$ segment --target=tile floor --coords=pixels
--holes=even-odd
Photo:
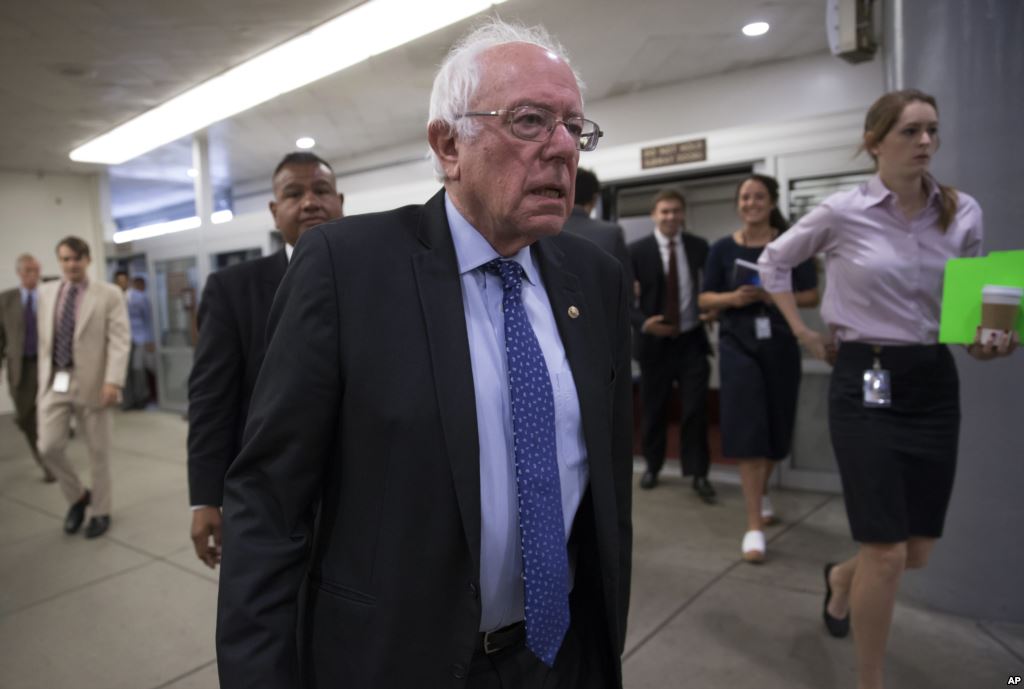
[[[213,642],[217,576],[195,559],[187,534],[189,524],[184,453],[186,426],[179,416],[147,411],[117,416],[113,457],[115,504],[112,530],[97,542],[63,535],[60,524],[66,507],[56,486],[42,484],[10,417],[0,418],[0,689],[216,689],[217,677]],[[759,568],[740,562],[738,548],[743,525],[739,487],[719,484],[720,504],[711,508],[700,503],[681,479],[666,474],[657,490],[636,492],[633,594],[624,670],[627,688],[855,689],[853,644],[826,636],[820,621],[822,563],[851,553],[841,501],[832,495],[778,491],[773,498],[784,523],[769,529],[769,563]],[[1008,676],[1024,674],[1024,626],[959,618],[900,603],[891,639],[890,687],[905,689],[968,689],[1007,686]],[[85,465],[84,448],[76,440],[70,452],[80,467]]]

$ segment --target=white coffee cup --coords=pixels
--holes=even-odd
[[[1015,325],[1024,293],[1024,288],[998,285],[985,285],[982,290],[982,313],[980,339],[983,344],[1000,344],[1009,337]]]

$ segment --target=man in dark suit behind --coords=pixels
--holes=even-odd
[[[18,287],[0,293],[0,369],[6,364],[9,390],[15,409],[15,421],[27,440],[33,457],[43,470],[44,480],[49,483],[56,480],[52,473],[43,465],[38,449],[37,413],[38,295],[37,287],[40,273],[40,264],[31,254],[21,254],[16,260],[16,271],[20,283]]]
[[[193,512],[191,534],[197,556],[211,568],[219,562],[221,541],[221,512],[224,478],[227,468],[238,453],[251,396],[266,348],[266,326],[275,291],[284,275],[295,244],[301,234],[312,227],[342,217],[342,203],[331,166],[311,152],[295,152],[285,156],[272,173],[273,200],[268,204],[277,229],[281,232],[286,247],[272,255],[223,269],[208,276],[199,308],[199,336],[189,382],[188,468],[190,497]]]
[[[637,304],[632,316],[637,335],[634,342],[641,371],[641,402],[643,409],[643,449],[647,465],[640,484],[643,489],[654,488],[665,458],[667,414],[674,383],[678,384],[681,406],[680,450],[683,475],[693,477],[693,488],[706,503],[714,502],[715,492],[707,478],[709,463],[707,395],[710,370],[708,359],[710,348],[697,305],[701,273],[708,253],[708,243],[703,239],[683,231],[685,220],[685,199],[678,191],[667,189],[656,194],[652,216],[655,226],[651,235],[630,244],[629,249],[638,290]]]
[[[600,190],[600,184],[595,172],[579,167],[576,176],[574,207],[564,226],[564,231],[584,237],[588,239],[619,260],[632,284],[632,271],[630,259],[625,243],[623,229],[616,223],[589,217],[596,204]]]
[[[491,21],[453,47],[434,81],[427,136],[444,189],[424,205],[350,218],[312,230],[303,237],[272,309],[267,357],[256,386],[242,450],[225,482],[224,541],[218,616],[218,668],[223,689],[302,686],[395,688],[620,687],[632,551],[628,286],[618,262],[587,241],[559,232],[570,209],[579,151],[597,144],[596,124],[583,119],[578,83],[560,48],[542,31]],[[308,575],[307,597],[296,595]]]

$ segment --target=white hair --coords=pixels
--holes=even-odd
[[[565,50],[542,26],[527,26],[506,22],[493,16],[473,29],[452,47],[443,61],[434,79],[429,106],[428,127],[436,122],[442,124],[461,138],[470,139],[475,135],[478,125],[473,118],[462,118],[458,116],[468,110],[480,84],[479,56],[488,49],[511,43],[524,43],[534,45],[556,56],[572,69]],[[430,149],[430,155],[437,180],[445,181],[443,167],[434,150]],[[578,74],[572,70],[577,86],[581,93],[584,85]]]

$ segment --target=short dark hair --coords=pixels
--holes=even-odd
[[[140,275],[136,275],[136,276],[132,278],[132,284],[138,286],[140,285],[144,289],[146,285],[146,281],[144,277]]]
[[[58,242],[55,248],[55,252],[59,252],[60,246],[65,246],[69,248],[75,256],[76,259],[86,258],[90,258],[90,249],[88,244],[82,239],[76,236],[67,236]]]
[[[585,168],[577,168],[575,187],[574,205],[581,206],[592,202],[594,198],[600,191],[600,183],[595,173]]]
[[[294,165],[323,165],[333,173],[333,169],[330,164],[315,154],[307,151],[296,151],[288,154],[281,160],[275,168],[272,177],[272,181],[276,178],[279,173],[285,166]]]
[[[114,272],[114,278],[116,278],[122,276],[128,277],[129,275],[128,271],[123,269],[120,269]]]
[[[686,207],[686,201],[682,193],[675,189],[669,188],[660,190],[655,196],[652,205],[652,209],[656,207],[661,201],[678,201],[682,206],[685,211]]]

